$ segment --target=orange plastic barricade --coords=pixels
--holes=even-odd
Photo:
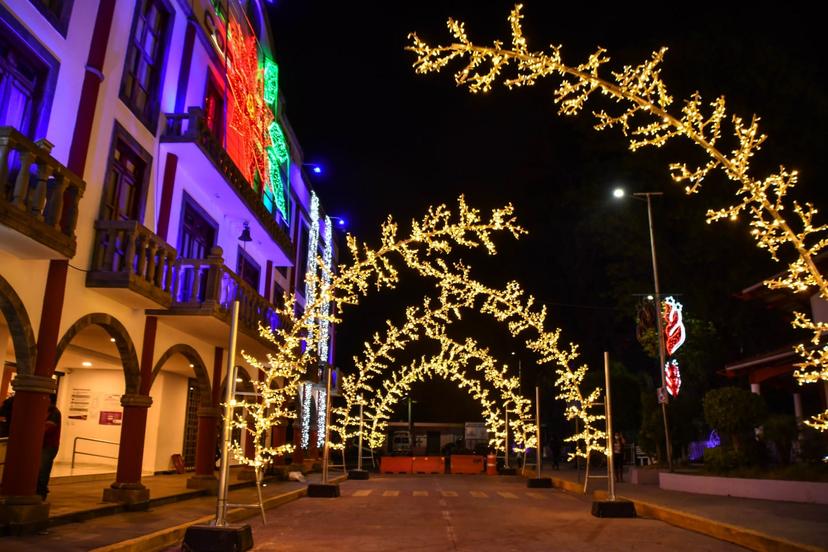
[[[422,474],[441,474],[445,473],[445,460],[443,456],[431,457],[414,456],[413,461],[413,473]]]
[[[382,456],[380,463],[380,472],[384,474],[412,474],[412,457],[400,456]]]
[[[484,457],[477,455],[451,455],[450,470],[452,474],[481,474],[484,470]]]
[[[498,475],[497,471],[496,462],[496,456],[494,453],[490,453],[487,457],[486,468],[486,475]]]

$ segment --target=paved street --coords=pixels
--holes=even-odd
[[[257,551],[336,550],[348,551],[481,550],[561,551],[570,550],[689,550],[698,551],[743,550],[739,547],[657,521],[644,519],[599,519],[590,514],[590,502],[587,498],[551,489],[526,489],[525,479],[481,476],[376,476],[368,481],[349,481],[341,484],[342,496],[338,499],[302,499],[283,506],[270,517],[270,523],[264,527],[259,519],[251,520]]]

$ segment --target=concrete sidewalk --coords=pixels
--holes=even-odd
[[[656,485],[636,485],[626,482],[616,483],[616,497],[634,501],[638,515],[664,521],[673,525],[699,532],[755,550],[771,550],[812,551],[828,550],[828,505],[785,502],[698,494],[662,490]],[[560,470],[543,470],[544,476],[551,477],[555,486],[580,494],[583,490],[583,472],[579,482],[577,470],[564,468]],[[607,479],[590,480],[589,491],[597,498],[606,498]]]
[[[206,523],[215,516],[216,497],[201,495],[175,500],[154,502],[147,511],[117,512],[90,519],[84,516],[84,510],[78,510],[58,517],[58,523],[43,534],[20,537],[0,537],[0,547],[4,552],[43,551],[137,551],[160,550],[177,544],[183,536],[187,526],[197,523]],[[306,495],[307,483],[288,481],[270,481],[263,490],[266,509]],[[229,500],[233,503],[252,503],[256,501],[256,488],[248,486],[231,490]],[[234,509],[229,512],[228,517],[232,521],[260,515],[258,509]],[[176,476],[158,476],[172,479],[156,481],[155,485],[159,488],[175,485]],[[319,481],[318,473],[307,476],[309,483]],[[99,482],[87,482],[86,486],[93,487],[99,492]],[[66,521],[67,516],[78,516],[77,522]],[[171,493],[167,498],[173,498],[177,493]],[[95,494],[91,488],[88,493]]]

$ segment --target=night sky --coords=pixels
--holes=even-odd
[[[509,40],[507,18],[512,2],[328,2],[277,0],[270,8],[287,116],[301,143],[306,161],[324,164],[325,174],[312,181],[328,213],[348,219],[348,231],[376,245],[380,223],[390,212],[401,222],[421,215],[430,204],[453,203],[461,192],[472,206],[487,208],[512,202],[529,235],[517,242],[503,235],[496,259],[462,252],[479,278],[497,287],[514,278],[550,308],[549,324],[563,327],[565,340],[580,343],[585,361],[598,368],[605,348],[632,369],[650,369],[652,361],[643,356],[635,336],[635,303],[653,287],[644,203],[612,200],[610,190],[621,184],[629,191],[664,191],[655,204],[656,239],[663,292],[676,294],[685,305],[685,315],[715,323],[720,349],[712,373],[729,360],[766,351],[769,340],[786,326],[758,316],[731,295],[779,270],[749,241],[746,222],[705,225],[704,213],[708,207],[723,206],[734,186],[718,176],[709,178],[701,194],[688,199],[668,177],[668,162],[693,159],[695,151],[679,145],[631,154],[619,132],[593,132],[591,116],[559,117],[551,95],[557,81],[542,81],[533,88],[474,95],[453,85],[453,70],[419,77],[414,73],[405,35],[414,31],[432,44],[450,42],[444,21],[450,16],[463,20],[473,41]],[[828,121],[822,20],[805,7],[771,9],[756,4],[740,9],[695,3],[672,9],[671,3],[603,8],[599,4],[529,1],[524,4],[524,31],[533,50],[551,43],[563,44],[564,60],[577,65],[599,44],[608,49],[613,69],[640,62],[661,45],[670,47],[662,74],[678,104],[696,89],[709,101],[724,93],[731,113],[760,115],[769,139],[754,168],[772,170],[781,164],[799,169],[802,177],[794,196],[823,206],[826,198],[824,130]],[[404,305],[417,302],[426,290],[408,277],[395,292],[378,294],[346,313],[337,341],[337,364],[348,370],[353,355],[386,318],[400,321]],[[414,389],[422,418],[465,420],[476,410],[468,398],[436,383]],[[455,336],[472,335],[506,361],[516,346],[501,329],[470,316]],[[529,353],[522,353],[526,390],[534,383],[535,373]]]

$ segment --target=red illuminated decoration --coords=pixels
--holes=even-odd
[[[685,341],[686,335],[682,317],[682,305],[675,301],[674,297],[667,297],[663,302],[663,316],[665,327],[665,345],[668,356],[672,356]]]
[[[665,363],[665,383],[667,390],[672,397],[677,397],[681,383],[681,378],[677,360],[673,359]]]
[[[268,130],[275,117],[264,99],[264,75],[259,63],[256,39],[254,34],[245,35],[237,21],[230,20],[227,38],[228,59],[227,63],[228,101],[228,125],[227,150],[251,186],[256,187],[256,182],[269,184],[269,163],[266,150],[272,143]]]

